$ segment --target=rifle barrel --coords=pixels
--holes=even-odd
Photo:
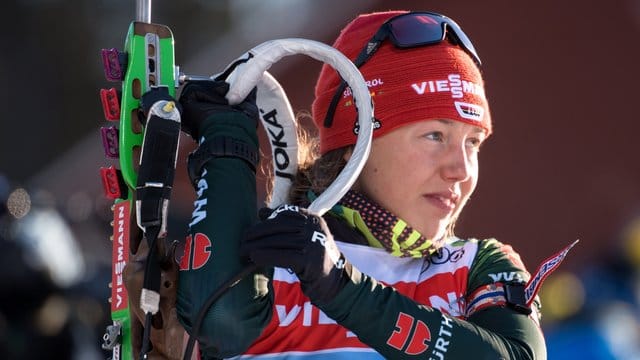
[[[151,0],[136,0],[136,20],[139,21],[147,23],[151,23]]]

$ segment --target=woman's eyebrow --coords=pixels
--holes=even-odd
[[[478,126],[474,126],[473,132],[476,133],[482,133],[486,135],[487,131],[483,128]]]
[[[435,121],[439,122],[446,125],[453,125],[456,121],[448,119],[435,119]],[[469,124],[473,126],[473,134],[474,133],[485,133],[486,135],[486,130],[483,128],[479,126],[474,126],[472,125],[474,124]]]

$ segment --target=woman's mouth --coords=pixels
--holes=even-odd
[[[429,202],[431,204],[437,208],[443,211],[447,212],[451,212],[455,209],[457,202],[458,196],[452,193],[432,193],[424,195],[424,196]]]

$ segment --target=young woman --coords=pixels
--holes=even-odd
[[[325,65],[316,84],[312,114],[320,133],[319,154],[303,163],[294,184],[289,205],[260,211],[260,222],[255,216],[255,164],[246,156],[239,154],[210,155],[196,183],[198,196],[180,274],[177,307],[182,324],[190,331],[206,298],[228,278],[251,262],[265,269],[247,277],[214,304],[206,314],[197,337],[204,358],[220,358],[229,356],[299,359],[369,359],[392,358],[449,359],[546,359],[546,350],[539,324],[539,304],[530,301],[536,294],[525,294],[523,284],[530,276],[512,248],[495,240],[458,239],[453,232],[456,219],[476,187],[478,176],[478,151],[491,132],[491,119],[480,70],[480,60],[471,42],[454,21],[439,14],[394,11],[361,15],[345,27],[333,46],[355,62],[367,80],[375,105],[376,122],[371,154],[355,185],[329,213],[320,219],[303,209],[329,185],[350,157],[358,128],[352,97],[334,70]],[[189,83],[182,93],[183,122],[205,152],[226,137],[248,149],[257,150],[256,122],[258,112],[251,99],[234,108],[224,104],[225,83]],[[229,219],[240,224],[230,229]]]

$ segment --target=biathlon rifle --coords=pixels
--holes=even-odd
[[[121,91],[114,88],[100,90],[100,94],[106,119],[119,124],[101,128],[105,156],[118,164],[99,169],[106,197],[114,201],[113,210],[111,305],[112,324],[108,326],[103,338],[103,349],[112,351],[112,360],[133,360],[136,355],[145,360],[150,349],[151,323],[159,307],[161,279],[160,260],[167,250],[166,237],[166,220],[170,195],[174,177],[180,130],[180,113],[172,100],[180,83],[191,80],[215,79],[181,74],[174,62],[174,42],[171,30],[167,26],[151,23],[151,0],[137,0],[137,17],[129,26],[123,52],[113,49],[102,49],[106,80],[121,83]],[[278,113],[286,119],[287,141],[296,145],[294,116],[285,94],[279,84],[267,72],[270,66],[284,56],[304,54],[332,65],[352,88],[358,111],[358,121],[361,126],[353,156],[331,186],[310,205],[309,211],[321,215],[334,205],[354,182],[362,168],[370,150],[373,127],[373,113],[370,95],[360,72],[343,54],[325,44],[303,39],[282,39],[265,42],[252,49],[231,64],[216,80],[225,79],[231,85],[227,98],[231,104],[238,104],[256,85],[258,89],[258,106],[269,114]],[[131,297],[126,288],[124,274],[134,252],[145,246],[149,247],[145,262],[143,288],[139,300]],[[271,207],[286,200],[290,178],[279,176],[278,170],[284,170],[278,160],[282,150],[271,141],[272,160],[275,174]],[[295,172],[297,146],[287,148],[290,170]],[[183,356],[190,358],[195,334],[191,334]],[[144,314],[144,325],[139,322],[133,304],[139,304]],[[271,119],[261,118],[265,130],[275,123]],[[154,103],[144,103],[146,95],[153,94]],[[221,289],[220,294],[212,294],[211,299],[217,298],[225,289]],[[197,325],[192,331],[198,332]]]
[[[174,43],[172,31],[164,25],[151,23],[151,0],[136,0],[136,19],[129,26],[124,45],[124,52],[113,49],[102,49],[102,57],[107,80],[121,83],[121,89],[101,89],[100,95],[106,120],[117,123],[116,125],[100,128],[106,157],[117,164],[99,169],[106,197],[113,200],[113,217],[111,291],[110,303],[112,324],[108,326],[103,338],[102,348],[112,352],[112,360],[132,360],[138,351],[134,345],[138,345],[140,358],[145,358],[150,348],[149,336],[152,318],[158,311],[159,304],[160,272],[159,261],[166,251],[163,240],[166,236],[166,220],[170,195],[174,177],[180,130],[180,113],[172,99],[178,86],[178,70],[174,62]],[[132,255],[142,245],[149,247],[145,265],[143,289],[139,299],[131,299],[125,287],[124,271]],[[142,112],[141,103],[143,95],[154,91],[161,95]],[[143,327],[136,317],[132,305],[139,303],[145,317]]]

